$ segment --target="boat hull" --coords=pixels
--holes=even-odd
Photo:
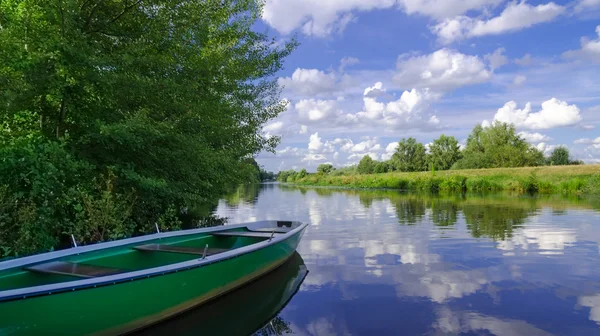
[[[0,303],[0,335],[46,335],[50,334],[73,335],[91,334],[108,335],[128,333],[146,327],[216,298],[249,282],[276,268],[288,259],[295,251],[305,227],[285,239],[257,250],[204,266],[115,284],[9,301]]]

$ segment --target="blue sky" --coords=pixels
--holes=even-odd
[[[271,171],[306,168],[313,172],[320,163],[332,163],[337,166],[356,164],[365,154],[381,161],[389,158],[400,138],[411,136],[426,144],[443,134],[452,135],[463,142],[476,124],[497,120],[514,123],[527,141],[547,153],[559,145],[567,146],[575,158],[591,163],[600,163],[600,0],[554,1],[454,0],[266,0],[262,21],[255,28],[285,41],[296,35],[301,45],[286,61],[285,69],[278,74],[283,98],[288,101],[288,110],[264,126],[264,134],[283,137],[276,154],[260,153],[257,161]]]

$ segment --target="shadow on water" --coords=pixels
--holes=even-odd
[[[232,336],[261,335],[281,335],[292,333],[289,323],[278,315],[296,293],[307,275],[308,271],[299,253],[294,253],[285,263],[275,270],[243,287],[207,304],[140,332],[136,335],[224,335]]]

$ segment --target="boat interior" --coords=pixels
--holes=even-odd
[[[272,221],[265,225],[249,225],[245,227],[208,232],[145,240],[141,242],[76,254],[40,263],[7,269],[0,272],[0,291],[79,280],[87,278],[93,278],[153,268],[203,258],[258,243],[288,232],[296,228],[300,223],[283,221]]]

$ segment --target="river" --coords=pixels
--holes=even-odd
[[[270,219],[301,220],[311,224],[301,242],[296,259],[272,278],[257,282],[254,287],[233,295],[218,307],[208,307],[189,322],[176,320],[163,326],[163,330],[194,334],[208,321],[227,317],[231,323],[242,327],[226,334],[256,333],[260,335],[526,335],[600,335],[600,199],[565,198],[561,196],[467,195],[433,195],[410,194],[393,191],[374,191],[292,187],[276,184],[266,184],[244,189],[220,201],[215,213],[233,223]]]

